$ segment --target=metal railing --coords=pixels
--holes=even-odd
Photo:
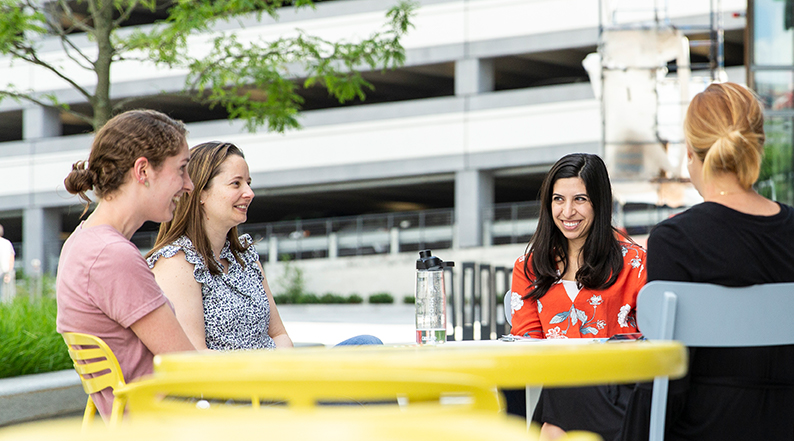
[[[264,261],[275,262],[282,258],[294,260],[317,258],[331,258],[417,251],[425,248],[442,249],[452,248],[453,236],[454,210],[450,208],[431,210],[355,216],[308,220],[283,221],[270,223],[244,224],[239,227],[240,232],[250,234],[257,245],[257,250]],[[142,250],[149,250],[155,244],[156,232],[136,233],[131,240]]]
[[[293,260],[373,255],[416,251],[429,248],[436,250],[454,248],[454,208],[354,216],[320,219],[244,224],[239,227],[241,232],[250,234],[257,245],[257,249],[263,261],[276,262],[283,257]],[[497,204],[484,212],[483,246],[508,244],[527,243],[536,229],[539,212],[539,201]],[[625,226],[632,235],[645,233],[658,222],[684,209],[673,209],[648,205],[627,207],[615,214],[616,223]],[[139,232],[131,238],[143,253],[152,248],[157,232]],[[62,243],[48,244],[47,251],[54,269]]]

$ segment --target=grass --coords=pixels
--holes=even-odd
[[[55,330],[57,307],[55,299],[48,295],[31,303],[23,285],[17,288],[17,296],[12,302],[0,305],[0,361],[0,378],[56,371],[71,368],[72,364],[62,337]]]

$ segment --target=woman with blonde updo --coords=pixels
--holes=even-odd
[[[762,108],[753,93],[736,83],[711,84],[691,101],[684,124],[689,172],[693,185],[704,198],[703,202],[657,225],[649,236],[647,258],[647,281],[660,280],[709,283],[727,286],[737,286],[794,281],[794,208],[762,197],[752,187],[759,175],[765,138]],[[719,440],[794,439],[794,369],[794,346],[771,346],[762,348],[690,348],[690,364],[688,377],[670,383],[665,440]],[[626,441],[647,439],[649,432],[651,386],[644,383],[635,389],[626,414],[622,439]],[[792,332],[783,324],[758,323],[753,325],[769,327],[769,332]],[[748,298],[747,303],[765,300]],[[739,325],[734,332],[741,333]]]
[[[148,110],[136,110],[123,113],[111,119],[96,133],[88,161],[78,161],[64,181],[66,189],[86,202],[86,212],[90,201],[85,192],[92,191],[99,201],[93,212],[75,230],[63,246],[59,261],[57,279],[57,331],[86,333],[102,338],[115,353],[127,382],[152,372],[153,354],[195,349],[177,320],[172,307],[161,290],[137,247],[129,239],[145,221],[164,222],[172,219],[177,200],[194,188],[186,169],[189,158],[184,125],[159,112]],[[108,388],[91,396],[103,417],[109,415],[113,398],[113,391]]]

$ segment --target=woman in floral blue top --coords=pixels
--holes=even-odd
[[[238,234],[237,225],[246,221],[248,208],[254,196],[248,166],[240,149],[231,143],[209,142],[191,148],[188,171],[195,186],[194,191],[179,200],[173,220],[162,224],[154,248],[147,255],[147,260],[160,286],[174,305],[178,319],[196,349],[232,350],[289,347],[293,345],[281,319],[250,236]]]

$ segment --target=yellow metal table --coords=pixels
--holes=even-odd
[[[578,339],[582,341],[504,342],[500,341],[447,344],[436,346],[375,346],[295,349],[268,351],[246,351],[215,353],[202,352],[165,354],[156,356],[154,360],[155,374],[182,373],[199,371],[210,372],[267,372],[268,368],[302,371],[339,369],[349,371],[377,369],[381,367],[400,368],[407,372],[440,371],[474,375],[484,379],[486,383],[502,388],[519,388],[529,385],[558,386],[575,386],[622,382],[647,381],[657,376],[682,377],[686,371],[687,352],[683,344],[671,341],[592,342]]]

